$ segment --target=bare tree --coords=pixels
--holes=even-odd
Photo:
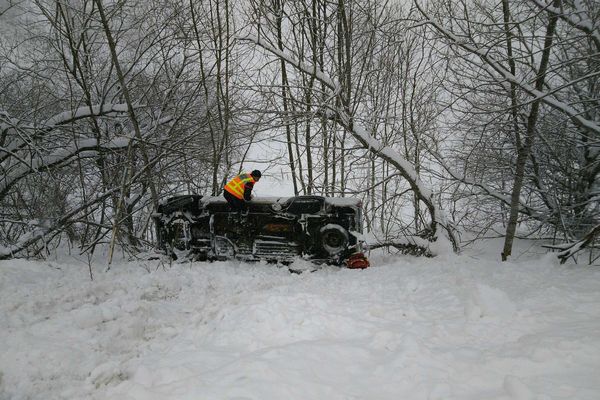
[[[598,82],[596,35],[594,24],[580,24],[583,19],[591,21],[597,17],[597,6],[593,2],[581,3],[554,1],[547,3],[533,0],[521,3],[500,2],[495,8],[486,3],[457,4],[444,1],[434,2],[427,11],[418,1],[414,3],[424,22],[440,35],[440,41],[450,44],[449,67],[458,78],[450,88],[449,109],[455,112],[455,130],[462,133],[462,149],[455,148],[455,166],[450,167],[446,156],[439,157],[452,178],[470,186],[474,193],[482,194],[501,204],[500,214],[508,213],[502,258],[506,260],[510,256],[518,222],[525,220],[535,221],[533,231],[552,227],[569,236],[586,228],[580,225],[583,219],[590,221],[599,218],[593,192],[598,173],[593,167],[596,152],[588,148],[600,132],[597,114],[597,93],[592,93]],[[563,161],[564,151],[577,159],[574,164]],[[583,193],[576,202],[566,192]],[[573,179],[578,182],[578,188],[565,183]],[[585,175],[584,184],[577,176]],[[561,147],[562,157],[556,150]]]
[[[212,156],[205,146],[211,132],[207,123],[217,106],[217,97],[202,90],[207,84],[198,78],[197,48],[192,45],[187,8],[177,2],[168,6],[154,2],[105,4],[97,0],[68,3],[39,0],[26,6],[22,13],[35,19],[36,24],[19,23],[18,42],[6,41],[0,49],[3,68],[0,72],[0,162],[0,202],[2,210],[0,229],[1,257],[9,257],[24,251],[39,252],[38,242],[45,244],[67,232],[70,240],[80,241],[81,251],[93,251],[97,244],[110,238],[123,244],[137,246],[151,235],[150,216],[160,197],[185,190],[210,194],[211,178],[198,172],[211,168]],[[230,163],[235,151],[227,148],[223,163]],[[228,98],[229,94],[224,90],[219,99]],[[113,57],[105,57],[107,48]],[[211,85],[209,93],[217,92]]]

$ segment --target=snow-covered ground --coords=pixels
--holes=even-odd
[[[482,254],[444,255],[432,259],[373,255],[373,267],[362,272],[331,267],[298,275],[270,265],[227,262],[160,265],[158,261],[120,262],[104,273],[105,263],[94,264],[94,281],[90,281],[86,263],[69,260],[39,262],[18,260],[0,262],[0,399],[237,399],[277,400],[290,399],[474,399],[600,399],[600,269],[581,265],[560,265],[549,255],[502,264]]]

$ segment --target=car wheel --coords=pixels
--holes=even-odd
[[[347,230],[339,225],[333,224],[329,224],[321,228],[320,232],[321,240],[321,245],[324,250],[330,255],[335,255],[347,249],[349,241],[349,235]]]

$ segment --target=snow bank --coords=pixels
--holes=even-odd
[[[104,274],[102,264],[94,266],[95,280],[90,282],[86,263],[11,261],[0,262],[0,399],[278,399],[598,399],[600,394],[597,372],[600,368],[600,270],[558,264],[549,258],[502,264],[477,257],[448,255],[431,259],[372,257],[373,268],[361,271],[328,267],[312,273],[294,274],[270,265],[227,262],[165,265],[157,261],[120,263]]]

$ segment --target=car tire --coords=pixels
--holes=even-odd
[[[349,234],[347,230],[341,226],[336,224],[328,224],[321,228],[320,231],[321,246],[330,256],[336,255],[347,249],[349,242]]]

